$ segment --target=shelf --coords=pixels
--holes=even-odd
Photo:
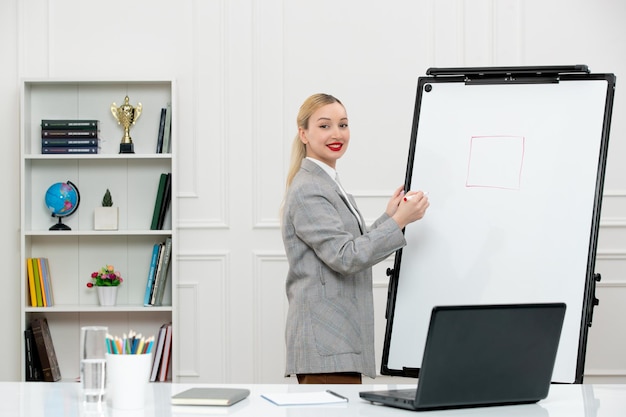
[[[172,159],[171,153],[163,154],[108,154],[98,153],[100,154],[84,155],[74,155],[54,154],[50,155],[46,154],[27,154],[23,156],[27,160],[44,160],[49,161],[60,160],[64,161],[71,160],[79,160],[83,159],[92,160],[132,160],[143,159],[166,160]]]
[[[152,306],[148,307],[141,305],[127,305],[117,304],[116,306],[82,305],[57,305],[50,307],[26,307],[23,311],[31,313],[42,313],[46,314],[51,313],[67,313],[108,312],[123,312],[121,313],[132,312],[146,313],[150,314],[156,312],[172,312],[172,306]]]
[[[167,236],[172,235],[173,231],[170,229],[165,230],[116,230],[106,231],[84,230],[53,231],[47,230],[24,230],[24,236],[57,237],[61,239],[64,237],[73,236]]]
[[[61,373],[65,377],[79,374],[80,327],[88,325],[105,325],[114,334],[128,333],[130,329],[147,335],[156,335],[163,323],[171,323],[176,329],[177,299],[177,234],[175,226],[177,185],[172,180],[170,207],[161,230],[151,230],[160,176],[168,172],[176,179],[176,98],[174,81],[160,80],[27,79],[22,81],[20,117],[20,202],[21,206],[20,247],[21,262],[20,317],[22,331],[28,328],[32,319],[44,316],[48,322]],[[86,119],[99,121],[98,154],[41,154],[42,141],[41,122],[45,119]],[[171,239],[172,249],[162,306],[143,306],[154,245]],[[52,217],[45,203],[45,195],[51,184],[71,181],[79,190],[80,202],[74,213],[61,221],[72,229],[64,231],[49,230],[59,219]],[[49,307],[31,307],[30,285],[26,263],[28,258],[47,258],[51,280],[53,305]],[[117,293],[117,305],[100,307],[95,289],[86,287],[92,273],[108,263],[120,271],[124,280]],[[119,145],[124,132],[111,112],[112,104],[121,105],[126,95],[133,107],[142,102],[142,114],[130,130],[135,153],[119,153]],[[108,188],[119,216],[117,230],[95,230],[94,212],[96,207],[101,207],[103,196]],[[157,138],[159,131],[161,110],[171,103],[171,153],[157,153]],[[175,336],[172,351],[172,371],[177,365]],[[23,364],[26,356],[22,349]]]

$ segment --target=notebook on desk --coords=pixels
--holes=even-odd
[[[195,387],[173,395],[171,398],[171,404],[175,405],[190,406],[230,406],[248,397],[250,393],[249,389],[237,388],[224,388],[202,387]]]
[[[537,304],[444,306],[433,307],[416,389],[360,392],[360,397],[371,402],[413,410],[426,410],[514,404],[533,403],[545,398],[549,390],[566,308],[564,303]]]

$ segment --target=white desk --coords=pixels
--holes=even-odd
[[[80,395],[80,384],[67,382],[48,383],[40,382],[0,382],[0,416],[41,417],[122,417],[217,416],[256,417],[271,416],[298,417],[334,417],[357,416],[373,417],[382,416],[421,416],[454,417],[458,416],[491,417],[501,416],[514,417],[626,417],[626,385],[552,385],[548,398],[536,404],[422,412],[414,412],[372,404],[359,398],[358,391],[392,388],[408,388],[410,385],[289,385],[256,385],[248,384],[226,385],[153,383],[149,386],[145,410],[120,412],[109,408],[102,412],[88,412],[79,401]],[[184,407],[194,412],[181,411],[181,407],[172,407],[169,401],[172,394],[194,386],[228,386],[248,388],[251,392],[250,398],[230,407]],[[349,398],[348,405],[332,406],[278,407],[261,398],[261,394],[276,392],[307,391],[318,391],[330,389]]]

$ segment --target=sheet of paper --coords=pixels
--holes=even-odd
[[[337,394],[326,391],[318,391],[314,392],[299,392],[277,393],[262,394],[261,396],[267,400],[279,406],[299,406],[314,405],[337,404],[346,404],[348,399]]]

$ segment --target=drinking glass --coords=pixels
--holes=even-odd
[[[81,379],[83,391],[83,400],[87,403],[104,403],[106,375],[106,336],[108,333],[108,328],[104,326],[87,326],[81,328],[80,352],[81,364],[80,362]]]

